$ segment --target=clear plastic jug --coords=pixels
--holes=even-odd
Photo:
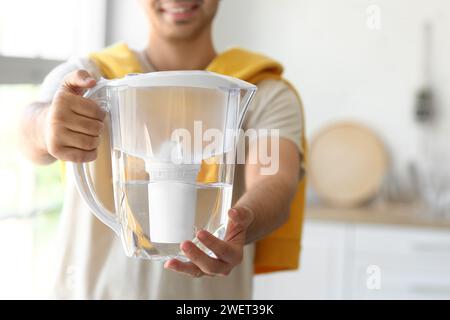
[[[231,203],[238,133],[248,106],[256,90],[255,86],[241,80],[205,71],[172,71],[143,74],[133,74],[117,80],[102,80],[85,94],[108,110],[109,127],[115,212],[110,212],[98,199],[87,164],[73,164],[76,185],[80,194],[92,212],[121,238],[127,256],[149,259],[185,258],[178,245],[185,240],[191,240],[208,253],[207,249],[202,247],[195,237],[197,231],[205,229],[223,240],[226,229],[228,214]]]

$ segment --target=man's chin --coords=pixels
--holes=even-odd
[[[186,21],[177,21],[176,24],[172,24],[169,29],[171,29],[165,32],[167,38],[174,40],[181,40],[179,41],[187,40],[191,40],[195,38],[201,33],[204,28],[199,27],[194,25],[192,22]]]
[[[175,20],[177,21],[173,21],[172,24],[176,26],[187,26],[194,23],[193,22],[192,20]]]
[[[176,33],[169,33],[171,34],[167,34],[165,38],[168,40],[181,42],[185,42],[190,41],[195,39],[195,33],[182,33],[184,34]]]

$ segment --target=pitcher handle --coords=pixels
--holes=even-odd
[[[121,226],[116,215],[105,208],[96,195],[92,181],[88,176],[88,163],[72,163],[72,166],[75,180],[75,184],[78,191],[82,198],[96,217],[114,231],[118,235],[120,235]],[[96,86],[87,91],[83,96],[87,98],[90,97],[99,90],[106,86],[107,80],[100,80]],[[105,103],[101,100],[97,100],[98,103],[103,104]]]

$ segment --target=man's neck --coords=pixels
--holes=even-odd
[[[206,32],[195,39],[187,41],[180,41],[163,39],[155,35],[151,35],[147,51],[147,55],[153,67],[158,71],[181,70],[202,70],[206,68],[215,57],[216,55],[213,44],[210,29]]]

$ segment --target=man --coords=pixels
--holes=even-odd
[[[285,223],[290,216],[290,206],[298,187],[304,149],[301,104],[294,90],[285,81],[267,78],[257,82],[258,90],[244,123],[244,129],[252,128],[279,129],[279,170],[274,175],[261,175],[262,164],[246,164],[237,168],[233,198],[233,208],[229,211],[228,233],[223,241],[203,230],[196,236],[216,254],[217,258],[208,257],[190,241],[183,242],[180,247],[192,262],[183,262],[173,259],[164,263],[130,259],[124,255],[118,238],[91,214],[79,197],[69,174],[61,223],[61,236],[62,256],[59,263],[55,292],[57,298],[152,299],[156,298],[189,299],[249,299],[251,294],[255,249],[254,242],[266,237]],[[30,105],[24,114],[21,128],[24,151],[30,159],[39,164],[48,164],[57,160],[77,162],[89,162],[106,153],[102,148],[102,134],[104,126],[105,112],[93,101],[82,96],[86,89],[93,87],[100,76],[107,76],[107,71],[96,54],[86,58],[72,59],[54,69],[47,77],[43,84],[39,101]],[[219,0],[140,0],[151,27],[146,50],[132,52],[142,72],[173,70],[202,70],[215,63],[219,57],[213,46],[212,23],[219,4]],[[248,145],[249,153],[256,152],[256,141]],[[95,183],[108,189],[110,182],[105,181]],[[273,137],[259,137],[270,143]]]

